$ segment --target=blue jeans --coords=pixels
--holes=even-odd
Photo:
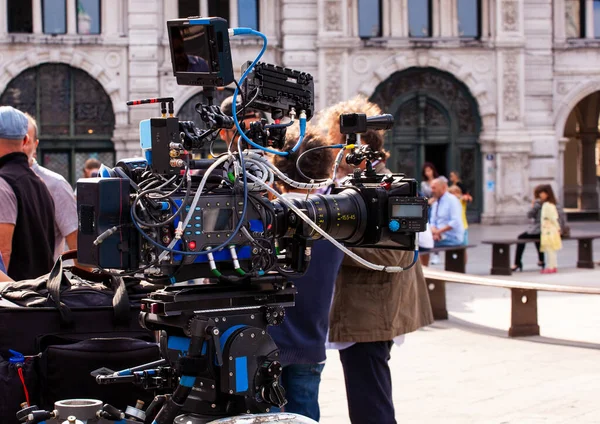
[[[286,392],[287,403],[283,408],[285,412],[294,413],[308,417],[318,422],[320,418],[320,410],[318,402],[319,387],[324,364],[292,364],[284,367],[281,379],[281,384]],[[271,408],[272,413],[278,410],[276,408]]]
[[[441,240],[433,242],[435,247],[458,246],[462,246],[464,243],[453,238],[448,238]]]

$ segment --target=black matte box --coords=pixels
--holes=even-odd
[[[106,268],[125,269],[133,269],[137,268],[136,252],[137,240],[131,224],[129,199],[130,185],[128,179],[114,178],[90,178],[88,179],[80,179],[77,184],[77,201],[79,222],[78,241],[78,261],[82,264]],[[114,226],[118,227],[117,231],[97,245],[93,244],[98,236]]]

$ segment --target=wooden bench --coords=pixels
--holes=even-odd
[[[426,279],[434,317],[437,320],[443,320],[448,318],[448,313],[446,307],[446,299],[445,286],[447,282],[511,289],[511,326],[507,334],[511,337],[517,337],[539,335],[539,326],[537,316],[537,292],[541,291],[562,293],[593,294],[600,295],[600,288],[592,287],[578,287],[495,279],[452,272],[434,270],[423,266],[424,275]]]
[[[481,242],[484,244],[492,244],[492,260],[491,275],[512,275],[512,260],[510,248],[511,245],[539,242],[539,239],[500,239],[496,240],[485,240]],[[571,235],[567,237],[563,237],[562,240],[578,240],[578,255],[577,268],[594,268],[593,253],[593,240],[599,238],[600,234],[585,234],[581,235]]]
[[[466,264],[465,257],[466,249],[476,247],[476,245],[462,245],[458,246],[453,246],[435,247],[422,254],[438,253],[445,252],[445,263],[444,270],[449,271],[462,273],[466,273]]]

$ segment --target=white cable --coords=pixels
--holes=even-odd
[[[202,191],[210,175],[220,164],[229,160],[233,156],[229,154],[217,159],[206,171],[197,190],[190,207],[190,211],[194,211],[201,196]],[[179,240],[184,229],[188,224],[192,217],[193,213],[187,213],[186,218],[184,222],[180,221],[176,230],[176,235],[171,242],[167,247],[167,250],[163,250],[163,252],[159,255],[158,262],[162,261],[170,252],[168,251],[173,249],[175,245]]]
[[[244,163],[245,170],[242,170],[241,165],[238,160],[233,163],[234,168],[234,172],[237,178],[237,181],[241,181],[240,177],[243,172],[250,173],[258,177],[264,182],[269,181],[269,172],[263,164],[259,162],[245,158]],[[255,183],[247,182],[248,190],[253,191],[261,190],[261,186]]]
[[[362,258],[345,247],[322,229],[290,201],[256,177],[250,174],[246,176],[262,185],[265,189],[279,199],[291,209],[312,228],[335,246],[357,262],[372,270],[383,271],[390,273],[402,272],[405,268],[397,266],[387,266],[374,264]]]
[[[274,165],[267,159],[262,156],[252,152],[245,155],[251,159],[257,160],[269,167],[281,180],[290,186],[296,188],[306,190],[312,190],[327,187],[333,183],[333,179],[330,178],[323,182],[319,183],[304,183],[298,182],[292,179],[282,172]]]
[[[339,167],[343,158],[343,154],[345,149],[341,149],[336,158],[333,167],[332,180],[335,181]]]
[[[247,158],[244,162],[256,166],[261,173],[261,180],[266,183],[272,185],[274,180],[274,173],[264,163],[257,161],[253,159]],[[258,184],[254,183],[249,183],[249,187],[253,190],[255,189],[262,190],[262,186]],[[252,168],[250,171],[252,172]]]

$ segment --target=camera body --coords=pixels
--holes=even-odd
[[[232,127],[232,120],[209,101],[212,89],[233,82],[227,22],[219,18],[191,18],[168,21],[174,75],[180,85],[203,85],[209,104],[195,106],[208,128],[200,131],[193,123],[173,117],[173,98],[136,100],[127,104],[161,103],[161,116],[140,122],[140,145],[145,157],[121,160],[114,168],[101,167],[100,177],[78,180],[78,260],[81,264],[105,268],[118,275],[131,275],[165,286],[143,299],[139,318],[140,326],[159,333],[162,360],[115,373],[98,373],[98,384],[129,382],[151,389],[172,390],[172,394],[161,399],[164,404],[150,406],[157,424],[180,422],[204,423],[212,419],[247,413],[268,412],[272,406],[285,406],[285,389],[278,383],[282,370],[277,347],[266,331],[269,326],[282,324],[286,308],[294,305],[296,290],[289,277],[302,275],[310,264],[312,243],[325,235],[348,246],[379,246],[391,244],[402,250],[417,250],[416,234],[426,229],[427,201],[417,196],[417,181],[402,174],[379,175],[371,167],[378,154],[358,145],[351,153],[351,163],[357,165],[366,160],[366,172],[358,169],[327,194],[284,196],[272,201],[265,194],[276,173],[269,161],[257,150],[241,149],[213,159],[195,159],[193,154],[215,139],[219,129]],[[238,126],[251,146],[262,149],[281,146],[288,125],[280,122],[283,117],[310,119],[314,113],[314,80],[309,74],[258,62],[258,58],[245,68],[247,79],[241,84],[248,97],[240,110],[248,106],[271,113],[275,123],[256,122],[248,129]],[[391,125],[390,116],[368,117],[356,115],[341,119],[341,131],[353,136],[370,128],[385,129]],[[294,183],[312,189],[326,185]]]

